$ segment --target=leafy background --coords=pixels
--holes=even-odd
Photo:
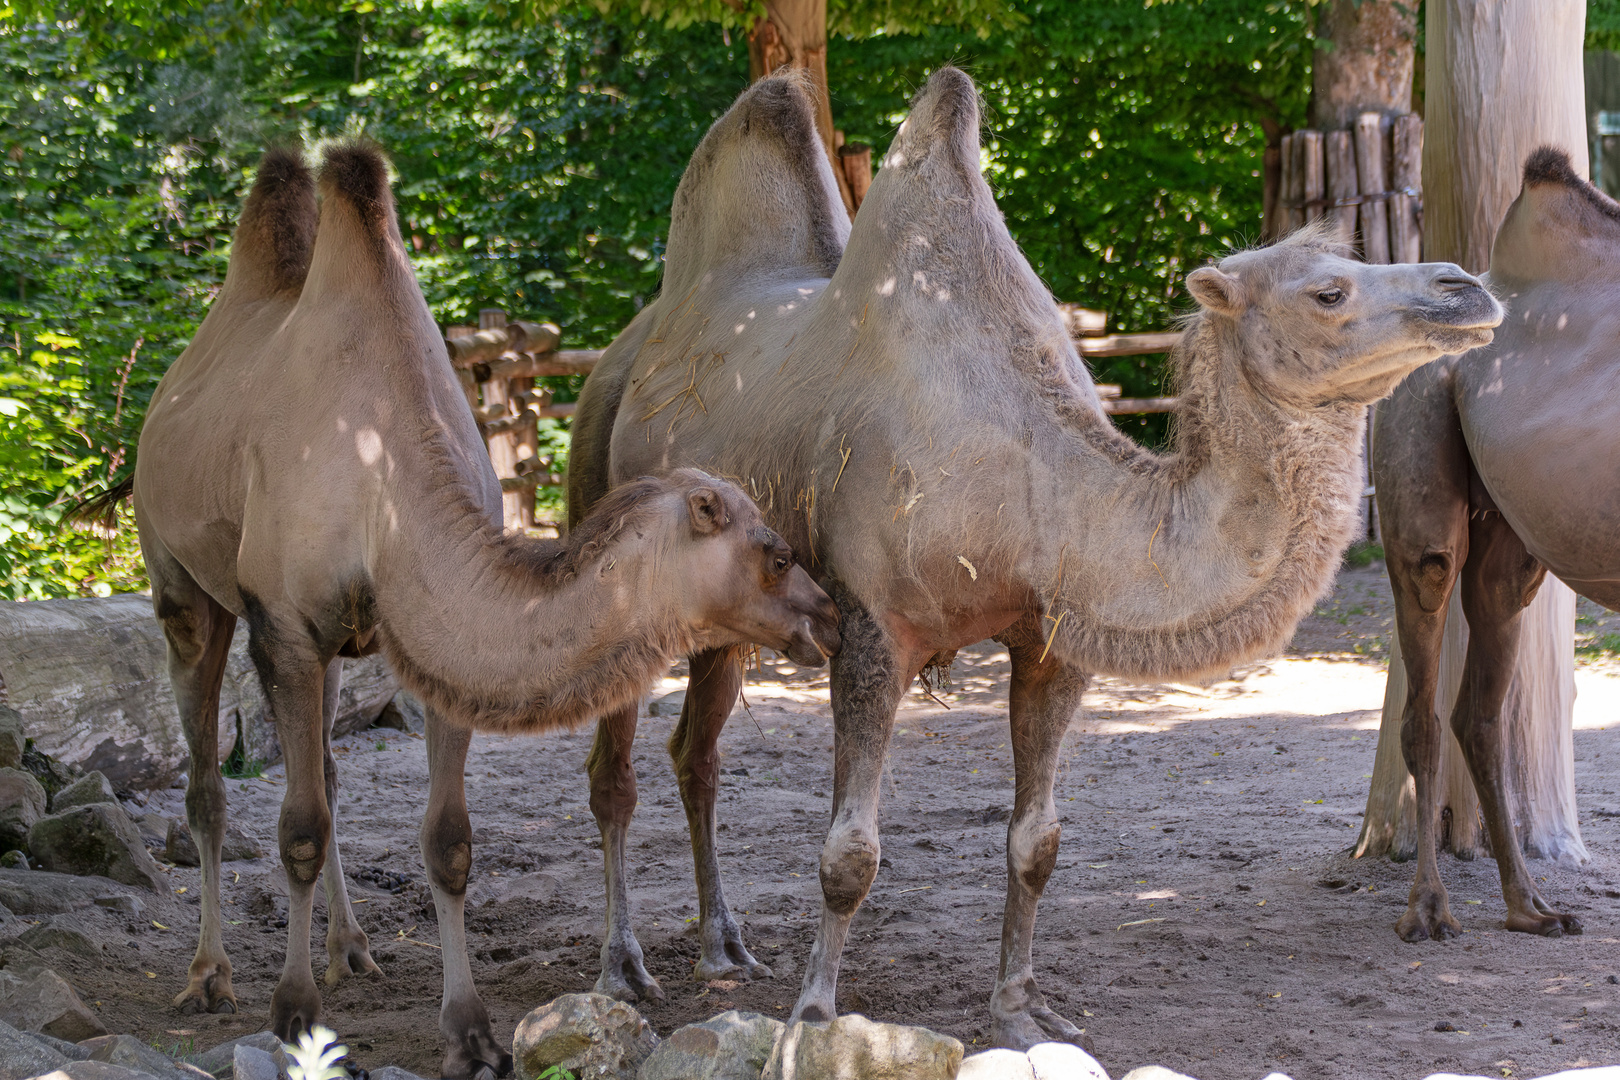
[[[145,586],[129,511],[111,539],[59,528],[64,510],[129,466],[146,403],[165,369],[183,349],[222,279],[237,209],[265,144],[365,132],[393,153],[402,223],[427,300],[441,323],[473,321],[480,306],[560,323],[569,347],[602,347],[657,291],[672,190],[696,141],[747,82],[747,54],[741,33],[702,18],[701,4],[625,10],[448,0],[280,4],[105,1],[65,7],[40,2],[0,8],[0,523],[0,599],[97,594]],[[940,63],[958,63],[975,76],[986,100],[984,165],[1014,235],[1057,297],[1109,310],[1116,330],[1161,329],[1179,310],[1178,281],[1186,269],[1258,234],[1264,133],[1304,123],[1312,46],[1310,0],[980,0],[969,8],[919,0],[871,8],[833,5],[828,70],[837,126],[882,154],[915,90]],[[1101,361],[1095,374],[1143,397],[1160,390],[1162,357]],[[1620,38],[1620,0],[1592,7],[1593,38]],[[565,456],[567,425],[548,421],[541,440]],[[1135,419],[1124,426],[1149,442],[1162,437],[1162,421]],[[555,386],[560,401],[578,390],[566,379]],[[931,25],[953,14],[967,25]]]

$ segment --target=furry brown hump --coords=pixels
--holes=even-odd
[[[270,291],[297,290],[301,288],[309,265],[317,221],[313,179],[300,151],[292,146],[271,147],[262,158],[253,186],[245,203],[238,233],[248,244],[236,243],[237,255],[252,258],[248,251],[263,252],[260,273],[268,274]]]
[[[1574,172],[1568,152],[1554,146],[1546,145],[1536,149],[1525,160],[1523,171],[1523,181],[1525,185],[1552,183],[1575,188],[1582,184],[1582,179]]]
[[[382,241],[390,231],[392,204],[387,157],[379,146],[364,139],[345,139],[325,147],[319,169],[319,181],[323,197],[341,200],[354,207],[365,230],[372,239]]]

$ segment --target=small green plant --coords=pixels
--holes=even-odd
[[[1382,561],[1385,557],[1383,547],[1376,542],[1366,541],[1360,541],[1350,546],[1346,551],[1343,558],[1343,566],[1350,568],[1363,568],[1369,566],[1376,561]]]
[[[223,776],[232,779],[249,779],[258,778],[263,775],[264,764],[262,760],[248,756],[244,746],[244,740],[239,737],[229,756],[221,762],[220,769]]]
[[[1620,655],[1620,633],[1608,633],[1600,636],[1595,635],[1582,642],[1578,642],[1575,650],[1578,655],[1590,657],[1597,657],[1607,655]]]
[[[536,1080],[577,1080],[575,1074],[558,1066],[552,1066],[538,1076]]]
[[[375,750],[380,752],[387,750],[387,745],[386,740],[379,739],[375,746]]]
[[[287,1070],[290,1080],[348,1080],[348,1071],[336,1063],[346,1056],[347,1047],[337,1042],[337,1034],[323,1025],[317,1024],[312,1030],[300,1034],[297,1045],[284,1044],[284,1049],[294,1062]]]

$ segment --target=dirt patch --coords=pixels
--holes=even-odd
[[[1388,591],[1377,568],[1349,573],[1302,630],[1291,654],[1212,687],[1137,687],[1102,679],[1065,743],[1056,796],[1065,834],[1037,928],[1037,973],[1052,1005],[1088,1029],[1111,1072],[1155,1061],[1208,1080],[1254,1078],[1276,1068],[1299,1077],[1419,1077],[1436,1070],[1522,1076],[1620,1060],[1620,918],[1620,679],[1585,672],[1574,740],[1581,825],[1594,861],[1577,871],[1534,863],[1549,898],[1585,919],[1586,935],[1550,941],[1506,933],[1494,862],[1443,861],[1463,936],[1453,942],[1403,945],[1391,929],[1404,904],[1412,866],[1349,859],[1372,766],[1383,680],[1374,640],[1389,640]],[[1012,778],[1006,723],[1006,652],[987,642],[959,656],[946,704],[911,694],[898,719],[882,814],[883,866],[845,952],[839,1007],[885,1020],[923,1024],[982,1047],[997,956]],[[724,735],[719,839],[728,895],[757,954],[777,976],[735,988],[691,982],[697,912],[684,819],[664,749],[674,718],[644,718],[634,758],[643,787],[630,847],[636,928],[670,1000],[643,1010],[659,1033],[732,1007],[785,1016],[799,988],[818,913],[817,859],[830,808],[831,735],[825,676],[767,663]],[[503,1034],[532,1006],[594,983],[601,922],[600,854],[582,777],[591,731],[546,738],[475,738],[467,772],[476,846],[469,929],[477,985]],[[415,835],[427,788],[423,743],[401,733],[371,731],[342,740],[339,833],[357,909],[385,974],[325,991],[326,1016],[366,1066],[394,1063],[431,1075],[438,1065],[439,950]],[[263,1027],[284,946],[284,879],[273,858],[226,865],[226,929],[243,1015],[187,1018],[169,1008],[194,948],[197,870],[172,870],[173,897],[107,924],[110,960],[96,963],[51,949],[49,959],[100,1007],[109,1026],[163,1046],[206,1046]],[[273,838],[282,789],[276,769],[263,780],[229,782],[232,816],[260,838]],[[178,814],[179,791],[160,800]]]

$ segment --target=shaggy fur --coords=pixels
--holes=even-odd
[[[979,170],[977,95],[967,75],[945,67],[917,95],[830,276],[800,240],[833,212],[830,186],[801,203],[820,148],[794,162],[785,148],[811,147],[807,115],[775,113],[793,132],[760,131],[754,101],[785,90],[768,79],[747,92],[705,138],[675,205],[665,291],[609,349],[582,392],[572,453],[571,512],[580,512],[609,481],[688,464],[736,479],[860,622],[864,647],[834,661],[833,708],[839,730],[835,822],[821,861],[828,906],[795,1018],[828,1019],[847,917],[875,874],[877,776],[899,692],[926,662],[993,634],[1013,645],[1013,737],[1039,749],[1020,761],[1020,801],[1010,828],[1012,885],[1001,982],[992,1004],[998,1040],[1013,1046],[1082,1034],[1042,1004],[1028,966],[1035,903],[1050,866],[1050,760],[1089,671],[1157,679],[1210,673],[1277,648],[1328,584],[1355,517],[1364,408],[1419,363],[1488,338],[1502,311],[1477,283],[1453,267],[1369,266],[1347,260],[1318,229],[1189,275],[1195,295],[1233,299],[1192,319],[1176,361],[1183,400],[1173,452],[1155,455],[1131,443],[1110,424],[1050,296],[1012,239]],[[716,906],[709,839],[694,836],[706,914]],[[720,222],[771,222],[748,232],[746,250],[713,231]],[[611,927],[605,957],[640,957],[619,929]],[[712,168],[712,161],[748,161],[747,173]],[[1343,304],[1319,302],[1337,288]],[[704,700],[720,715],[730,702]]]

